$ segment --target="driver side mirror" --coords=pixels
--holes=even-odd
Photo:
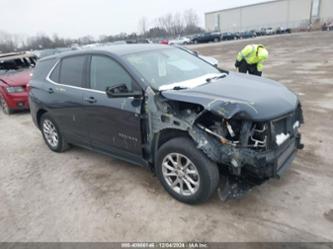
[[[106,92],[107,96],[111,98],[122,98],[131,97],[138,98],[142,96],[142,92],[140,91],[129,91],[125,83],[111,87],[107,87]]]

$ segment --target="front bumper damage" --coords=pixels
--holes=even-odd
[[[202,150],[210,159],[216,162],[220,165],[222,174],[223,176],[218,191],[220,199],[224,201],[233,198],[239,198],[254,187],[260,185],[271,178],[278,178],[290,167],[292,162],[295,158],[298,150],[303,149],[304,146],[301,142],[301,135],[296,129],[292,134],[283,144],[279,145],[271,142],[272,145],[269,150],[257,151],[252,148],[249,148],[240,146],[236,147],[232,145],[224,144],[222,145],[219,140],[214,139],[204,131],[198,128],[195,128],[190,131],[190,134],[194,140],[198,143],[198,149]],[[269,135],[272,137],[276,134],[273,132]]]
[[[212,113],[216,115],[213,111],[206,108],[196,110],[190,106],[180,110],[175,110],[169,100],[155,93],[150,88],[146,92],[146,110],[148,122],[147,129],[147,141],[148,145],[156,147],[147,150],[147,155],[156,154],[157,149],[156,138],[158,134],[165,130],[172,129],[180,130],[187,133],[194,141],[197,145],[197,148],[205,153],[212,161],[216,162],[219,167],[222,180],[218,192],[221,200],[226,200],[240,197],[254,187],[263,183],[271,178],[279,178],[285,170],[289,168],[296,155],[298,149],[302,149],[301,138],[298,128],[293,126],[296,120],[301,124],[304,122],[300,105],[294,112],[287,115],[285,131],[288,135],[287,139],[279,143],[274,139],[280,132],[272,121],[268,121],[269,132],[267,143],[267,148],[258,150],[252,147],[248,146],[248,141],[251,135],[250,132],[253,121],[247,121],[243,122],[240,136],[241,138],[238,144],[231,144],[225,143],[209,132],[202,127],[198,120],[204,118],[205,113]],[[233,111],[232,115],[225,115],[228,120],[234,117],[238,113]],[[232,111],[223,108],[228,114]],[[238,105],[237,111],[242,111]],[[149,152],[154,150],[154,154]]]

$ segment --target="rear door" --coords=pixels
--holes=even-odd
[[[90,91],[86,91],[83,98],[85,102],[85,113],[89,129],[89,134],[91,145],[97,149],[116,154],[128,155],[129,157],[142,156],[141,121],[141,108],[143,99],[130,97],[116,98],[110,98],[106,95],[105,91],[107,87],[111,87],[122,84],[127,86],[128,91],[139,90],[138,86],[128,72],[116,61],[109,56],[99,55],[91,55],[90,60],[89,81]]]
[[[65,137],[71,142],[85,145],[89,145],[89,140],[87,132],[87,128],[83,118],[83,95],[87,89],[86,90],[87,66],[89,56],[85,55],[77,55],[63,58],[57,65],[49,76],[49,81],[53,84],[49,84],[47,90],[49,100],[46,102],[49,103],[48,108],[56,121]]]

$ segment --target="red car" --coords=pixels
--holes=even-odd
[[[160,41],[160,44],[167,45],[169,44],[169,40],[165,39],[164,39]]]
[[[26,53],[13,53],[11,54],[0,55],[0,105],[2,109],[5,114],[10,114],[14,111],[19,110],[29,110],[28,95],[28,89],[27,85],[31,77],[32,69],[36,63],[37,58],[35,55]]]

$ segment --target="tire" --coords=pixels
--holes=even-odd
[[[0,96],[0,106],[4,114],[9,115],[13,113],[13,110],[10,109],[6,101],[3,97]]]
[[[196,40],[193,41],[194,44],[198,44],[198,41]]]
[[[47,113],[46,113],[42,115],[40,122],[40,128],[45,142],[50,149],[51,150],[58,153],[63,152],[69,148],[69,146],[66,142],[58,126],[53,118]]]
[[[208,200],[216,190],[219,183],[219,171],[217,165],[207,158],[205,154],[197,149],[194,143],[191,139],[184,137],[180,137],[171,140],[162,145],[158,152],[157,161],[155,166],[156,168],[156,173],[162,185],[167,192],[178,201],[189,204],[197,204],[202,203]],[[179,170],[179,166],[185,167]],[[172,187],[172,183],[174,183],[175,187]],[[191,181],[188,180],[190,177]]]
[[[216,43],[220,41],[220,39],[218,38],[214,38],[213,42],[214,41]]]

